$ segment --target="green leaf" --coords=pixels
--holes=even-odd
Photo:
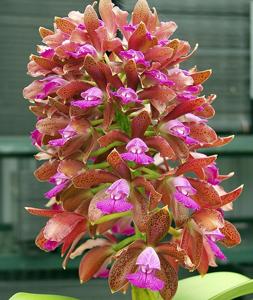
[[[138,300],[142,299],[149,300],[163,300],[160,295],[159,292],[153,292],[149,290],[145,289],[141,289],[134,286],[132,286],[132,300]]]
[[[131,211],[128,211],[124,212],[115,213],[107,215],[106,215],[98,219],[96,222],[92,223],[92,225],[97,224],[99,224],[109,221],[119,218],[126,216],[130,216],[132,212]]]
[[[251,280],[247,277],[243,275],[235,273],[229,272],[216,272],[214,273],[206,274],[204,277],[200,276],[196,276],[179,281],[179,285],[178,290],[173,300],[197,300],[227,300],[234,299],[240,296],[247,295],[253,293],[253,280]]]
[[[115,115],[116,121],[119,125],[121,129],[129,135],[130,135],[130,131],[131,127],[129,117],[121,111],[118,109],[117,108]]]
[[[8,300],[79,300],[76,298],[68,297],[56,295],[37,294],[26,293],[18,293],[14,295]]]

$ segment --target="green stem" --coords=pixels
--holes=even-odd
[[[133,235],[135,236],[131,236],[121,241],[117,244],[113,246],[113,248],[116,252],[122,249],[136,240],[140,239],[139,235]]]
[[[92,151],[90,155],[91,157],[98,156],[102,154],[115,147],[122,145],[124,143],[116,141],[105,147],[99,148],[98,150]]]
[[[96,119],[98,120],[93,120],[91,121],[91,125],[95,126],[103,123],[103,119]]]
[[[93,164],[88,164],[88,168],[91,169],[104,169],[110,166],[108,162],[101,162],[103,163]]]
[[[144,167],[142,167],[141,170],[147,174],[152,176],[153,177],[158,178],[161,174],[148,168]]]
[[[145,136],[151,136],[155,135],[155,132],[151,130],[152,131],[148,131],[148,129],[145,133]]]
[[[181,235],[181,231],[176,229],[172,227],[170,227],[168,231],[168,233],[174,236],[175,237],[179,237]]]
[[[108,187],[109,186],[111,185],[109,183],[105,183],[105,184],[100,185],[94,188],[91,188],[91,191],[94,195],[100,191]]]
[[[110,221],[116,219],[127,216],[131,216],[132,212],[130,211],[125,211],[127,212],[114,213],[109,215],[105,215],[103,216],[93,223],[92,224],[92,225],[99,224]]]

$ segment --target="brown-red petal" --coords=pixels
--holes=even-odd
[[[175,160],[176,158],[174,151],[171,146],[167,141],[166,139],[160,136],[154,136],[150,137],[146,137],[145,140],[146,144],[150,147],[155,149],[159,152],[162,157],[166,157],[167,159],[171,159]]]
[[[41,181],[45,181],[49,180],[52,176],[56,174],[59,163],[59,161],[55,160],[51,160],[42,164],[34,173],[35,176],[37,180]]]
[[[123,288],[128,282],[126,278],[126,276],[134,271],[136,267],[135,265],[138,255],[142,252],[142,248],[138,247],[129,247],[128,249],[124,250],[113,264],[109,274],[109,285],[112,292],[116,292]]]
[[[136,4],[135,5],[132,16],[132,23],[135,24],[140,24],[138,23],[143,22],[146,24],[148,23],[151,13],[149,6],[146,0],[138,0]]]
[[[222,203],[222,205],[225,205],[236,200],[239,197],[243,190],[243,185],[240,186],[232,191],[221,196],[220,196]]]
[[[68,83],[59,89],[56,92],[59,97],[63,99],[69,99],[76,95],[81,94],[79,93],[83,92],[92,87],[91,85],[82,81],[75,80]]]
[[[25,208],[30,214],[38,216],[47,217],[51,218],[52,217],[56,214],[62,212],[60,211],[59,211],[51,209],[42,209],[30,207],[25,207]]]
[[[96,247],[90,250],[89,250],[87,254],[85,254],[80,263],[79,268],[79,276],[81,283],[84,283],[91,279],[99,270],[105,261],[113,252],[112,247],[110,246],[105,245],[105,246]]]
[[[225,221],[225,223],[224,227],[220,230],[225,236],[226,237],[222,240],[220,242],[226,246],[227,248],[233,247],[240,244],[241,243],[241,239],[240,234],[234,225],[228,221]]]
[[[159,257],[161,264],[161,270],[156,273],[158,274],[156,274],[160,279],[164,281],[164,287],[160,292],[160,293],[164,300],[171,300],[172,298],[175,294],[177,290],[178,284],[178,277],[177,273],[174,268],[173,268],[165,257],[161,254],[160,253]]]
[[[166,122],[167,121],[175,119],[187,113],[190,113],[194,111],[205,103],[205,98],[196,98],[198,99],[188,101],[183,103],[181,103],[177,106],[176,106],[174,110],[173,110],[168,114],[167,114],[163,120]]]
[[[101,147],[105,147],[116,141],[121,141],[119,142],[127,143],[129,140],[129,138],[126,134],[119,130],[113,130],[109,132],[102,136],[98,139],[98,142]]]
[[[202,143],[211,143],[217,140],[217,135],[215,131],[212,128],[205,124],[196,123],[192,123],[188,126],[190,126],[190,136],[195,139],[201,142]]]
[[[111,183],[117,180],[119,178],[118,177],[107,171],[103,170],[87,170],[86,172],[77,176],[73,179],[74,186],[78,188],[81,188],[88,189],[94,186],[98,185],[102,183]]]
[[[131,175],[130,170],[126,162],[122,159],[120,155],[115,148],[107,157],[107,161],[113,169],[117,175],[118,175],[122,178],[129,180],[131,179]]]
[[[155,212],[150,215],[149,216],[147,224],[146,234],[147,240],[147,244],[154,245],[158,243],[168,232],[171,222],[170,216],[167,207],[165,207],[156,212]]]
[[[140,113],[135,117],[133,119],[131,123],[131,129],[132,137],[138,137],[140,138],[144,136],[144,134],[148,127],[151,123],[151,119],[149,114],[147,111],[143,111]]]
[[[153,185],[153,184],[143,177],[136,177],[132,182],[135,186],[136,187],[143,187],[145,190],[147,194],[148,192],[150,199],[150,208],[151,210],[156,208],[162,197],[162,194],[156,191],[156,190]]]
[[[211,76],[212,72],[212,71],[210,68],[209,70],[201,71],[193,73],[190,75],[193,79],[194,81],[194,85],[202,84],[204,82]]]
[[[189,160],[178,167],[175,174],[178,176],[183,174],[189,172],[193,171],[194,172],[200,168],[201,168],[205,167],[214,162],[217,158],[217,156],[216,155],[212,155],[212,156],[200,158],[192,159]]]
[[[92,56],[88,54],[85,58],[84,63],[84,68],[87,72],[94,80],[97,83],[98,87],[105,91],[106,88],[106,82],[107,84],[106,78],[104,75],[104,74],[98,64]]]
[[[59,130],[64,128],[68,125],[69,121],[68,119],[61,117],[51,117],[53,118],[48,118],[42,119],[37,122],[36,127],[41,133],[53,136],[57,134]]]
[[[197,190],[196,194],[192,196],[202,207],[207,208],[213,208],[220,207],[222,203],[220,197],[218,193],[212,185],[202,180],[195,179],[191,178],[187,178],[192,186]]]
[[[141,232],[146,232],[146,228],[148,219],[148,203],[144,197],[141,193],[134,189],[133,188],[130,194],[130,201],[133,205],[133,210],[132,208],[133,214],[133,218],[134,222],[138,228]]]
[[[131,60],[128,60],[124,67],[124,70],[126,74],[127,82],[127,86],[135,90],[136,90],[140,82],[139,78],[136,64],[134,60],[130,59]]]
[[[72,32],[76,27],[76,25],[67,19],[58,17],[55,18],[55,23],[58,29],[59,29],[63,32],[70,35]]]

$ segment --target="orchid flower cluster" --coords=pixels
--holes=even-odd
[[[241,194],[242,186],[227,193],[220,184],[234,174],[221,175],[216,164],[217,155],[208,156],[198,151],[204,148],[219,147],[229,143],[234,137],[219,137],[206,122],[216,114],[212,105],[216,95],[202,96],[203,84],[211,74],[211,70],[198,71],[195,66],[188,70],[181,68],[181,64],[192,56],[196,49],[192,50],[188,42],[171,37],[178,26],[173,22],[160,22],[155,9],[151,10],[145,0],[140,0],[136,3],[130,19],[127,12],[114,5],[110,0],[100,0],[98,7],[100,19],[96,11],[96,3],[85,8],[84,13],[73,11],[63,18],[56,17],[53,30],[41,27],[39,31],[44,45],[37,46],[38,55],[31,55],[27,72],[33,77],[40,77],[24,89],[24,97],[31,102],[30,110],[37,116],[36,129],[31,133],[32,142],[40,152],[34,156],[38,160],[46,160],[35,172],[36,179],[50,183],[54,186],[44,195],[48,200],[46,209],[26,208],[31,214],[45,217],[49,219],[36,238],[36,245],[44,251],[52,251],[60,247],[65,269],[69,260],[82,255],[79,270],[80,281],[83,283],[94,277],[107,277],[112,292],[125,292],[130,285],[143,289],[159,292],[163,299],[172,299],[177,289],[179,267],[205,274],[210,266],[216,266],[216,260],[226,259],[219,245],[232,247],[240,243],[240,236],[234,225],[224,219],[224,211],[231,210],[233,201]]]

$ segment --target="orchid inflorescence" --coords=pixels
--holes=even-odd
[[[230,247],[240,244],[240,235],[234,226],[224,219],[224,211],[232,209],[232,202],[241,194],[242,186],[228,193],[219,185],[234,174],[221,175],[216,164],[216,155],[208,156],[197,151],[204,148],[219,147],[229,143],[234,137],[218,137],[216,133],[206,122],[216,114],[212,105],[216,95],[202,96],[203,84],[211,74],[211,70],[199,71],[194,67],[189,70],[181,69],[180,64],[192,56],[191,48],[188,42],[171,37],[177,27],[174,22],[160,22],[155,9],[151,11],[146,0],[138,0],[129,22],[127,12],[112,4],[111,0],[100,0],[98,7],[100,20],[93,5],[88,5],[83,13],[73,11],[65,18],[55,18],[54,31],[41,27],[39,31],[44,45],[38,45],[38,55],[31,55],[27,73],[34,77],[41,77],[24,89],[24,97],[32,103],[30,109],[37,117],[36,129],[31,134],[32,141],[39,151],[35,157],[39,160],[47,160],[34,172],[38,181],[48,181],[55,186],[44,195],[49,200],[47,209],[26,208],[32,214],[50,218],[35,240],[37,246],[46,251],[52,251],[59,247],[64,258],[63,265],[64,269],[68,261],[84,253],[80,263],[79,274],[82,283],[94,277],[108,277],[111,290],[125,292],[130,284],[136,287],[159,292],[163,299],[171,299],[176,292],[179,266],[192,271],[197,269],[200,274],[205,274],[210,266],[216,266],[216,259],[226,259],[218,244]]]

